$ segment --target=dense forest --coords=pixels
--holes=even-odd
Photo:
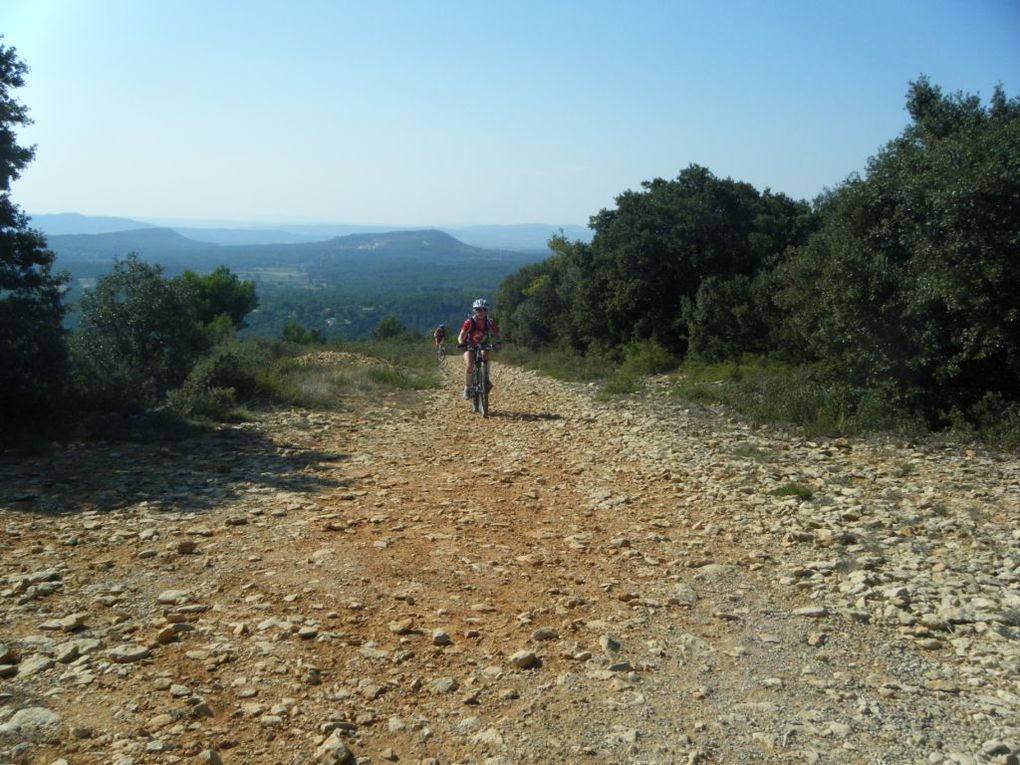
[[[474,297],[495,286],[496,313],[521,359],[555,355],[580,368],[656,372],[698,364],[755,362],[779,379],[763,396],[814,401],[839,413],[827,421],[835,433],[852,421],[889,426],[909,421],[934,430],[963,424],[1013,435],[999,441],[1016,447],[1020,430],[1020,102],[996,89],[987,105],[974,95],[946,94],[924,77],[909,85],[906,104],[912,122],[873,157],[861,175],[849,178],[809,203],[690,166],[671,180],[656,178],[617,196],[615,207],[593,214],[591,241],[553,236],[546,259],[471,248],[440,232],[396,232],[269,247],[217,248],[218,267],[210,268],[210,246],[156,228],[145,231],[158,264],[132,253],[111,263],[89,251],[96,239],[53,236],[53,247],[11,199],[11,183],[33,158],[33,150],[18,145],[14,130],[28,122],[27,111],[12,95],[27,71],[13,48],[0,47],[0,427],[6,435],[81,421],[87,413],[169,411],[185,417],[224,415],[241,402],[295,394],[287,358],[294,343],[421,333],[439,321],[456,322]],[[75,263],[74,278],[56,269],[61,263]]]

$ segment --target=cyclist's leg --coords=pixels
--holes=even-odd
[[[473,356],[472,352],[469,350],[464,353],[464,357],[466,369],[465,384],[465,397],[467,397],[468,391],[472,384],[472,378],[474,371]]]

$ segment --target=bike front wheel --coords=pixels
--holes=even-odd
[[[484,418],[488,418],[489,408],[489,378],[487,362],[481,362],[477,375],[478,379],[478,383],[477,387],[479,400],[479,410]]]

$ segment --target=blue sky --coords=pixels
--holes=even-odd
[[[909,82],[924,73],[947,92],[960,90],[987,98],[999,82],[1011,98],[1020,94],[1020,0],[785,0],[455,1],[179,0],[1,0],[0,31],[31,69],[26,87],[14,92],[36,122],[19,139],[37,146],[36,158],[13,188],[14,201],[31,214],[73,212],[163,220],[440,225],[533,223],[583,224],[621,193],[655,177],[671,178],[688,165],[808,200],[857,171],[907,124],[905,97]]]

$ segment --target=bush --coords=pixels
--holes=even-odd
[[[979,440],[994,447],[1011,450],[1020,449],[1020,403],[1007,401],[999,394],[990,393],[986,395],[966,412],[955,408],[947,416],[951,432],[960,437]]]
[[[741,415],[758,424],[772,423],[794,425],[806,436],[827,436],[875,430],[888,430],[913,434],[924,429],[922,418],[912,414],[894,384],[865,389],[829,379],[822,370],[808,366],[794,367],[754,357],[747,357],[740,361],[708,365],[689,362],[684,366],[684,376],[674,388],[674,394],[694,401],[726,405]]]
[[[394,315],[388,315],[381,318],[372,332],[372,338],[376,340],[385,340],[397,338],[405,334],[407,330],[403,323]]]
[[[273,362],[259,345],[233,342],[218,346],[208,355],[199,360],[189,375],[186,384],[208,389],[215,388],[231,388],[241,400],[248,400],[255,396],[260,388],[260,379],[264,381],[272,368]]]
[[[299,403],[305,401],[293,381],[299,368],[285,344],[266,340],[239,341],[235,339],[216,346],[210,353],[198,360],[182,385],[167,395],[167,405],[173,411],[186,417],[204,417],[216,420],[235,420],[244,416],[242,404],[257,404],[270,402]]]
[[[320,330],[309,330],[302,325],[295,321],[290,321],[284,327],[281,334],[281,339],[287,342],[299,345],[320,344],[324,342],[323,336]]]
[[[761,353],[767,350],[769,330],[762,304],[764,297],[756,287],[756,283],[746,276],[740,275],[727,280],[712,276],[702,282],[693,301],[687,303],[685,312],[689,338],[689,353],[693,358],[710,361],[738,358],[746,353]]]
[[[657,342],[649,340],[629,343],[624,349],[624,359],[619,369],[626,375],[639,376],[659,374],[676,369],[679,365],[678,358]]]
[[[125,412],[137,412],[157,405],[168,391],[182,384],[196,361],[208,346],[208,341],[184,283],[163,279],[161,267],[144,264],[134,253],[124,261],[115,261],[113,270],[98,281],[94,289],[82,297],[80,328],[71,339],[72,375],[78,398],[85,408]]]
[[[556,379],[577,382],[584,382],[607,379],[612,376],[619,361],[619,354],[614,354],[601,344],[593,344],[584,355],[569,349],[551,349],[535,350],[517,346],[503,349],[496,357],[497,361],[502,359],[507,363],[514,363],[540,372]]]
[[[185,418],[203,418],[216,421],[234,421],[244,419],[244,413],[238,407],[234,390],[230,388],[214,387],[204,387],[186,382],[184,386],[169,393],[167,397],[167,408],[172,412]]]

